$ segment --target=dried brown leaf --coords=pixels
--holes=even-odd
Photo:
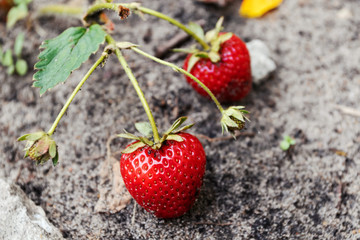
[[[100,197],[95,207],[95,212],[108,213],[115,213],[120,211],[126,207],[130,203],[132,198],[126,188],[121,175],[120,170],[120,165],[118,161],[112,156],[110,149],[110,144],[113,139],[117,138],[117,136],[113,136],[108,139],[107,144],[107,158],[104,162],[103,160],[100,171],[100,183],[98,188]]]
[[[126,207],[130,202],[132,198],[125,187],[125,185],[121,176],[119,163],[113,158],[112,159],[113,164],[109,167],[108,161],[104,161],[101,168],[100,173],[100,183],[98,188],[100,197],[95,207],[95,212],[108,213],[115,213],[120,211]]]

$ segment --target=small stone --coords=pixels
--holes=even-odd
[[[271,59],[271,53],[269,49],[263,41],[255,39],[247,43],[246,44],[250,55],[251,63],[252,79],[254,84],[258,84],[270,76],[270,74],[276,70],[276,66],[275,62]]]
[[[343,8],[337,12],[337,16],[340,20],[341,19],[347,20],[352,18],[353,17],[351,11],[347,8]]]
[[[46,217],[44,210],[40,207],[35,205],[35,203],[27,197],[25,193],[16,185],[8,182],[0,177],[0,239],[7,240],[36,240],[40,239],[45,240],[58,240],[63,239],[61,232],[50,223]]]

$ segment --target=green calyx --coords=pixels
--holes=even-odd
[[[56,142],[54,141],[50,135],[42,131],[38,132],[32,133],[26,134],[17,139],[19,140],[17,141],[22,141],[26,140],[27,142],[25,149],[24,149],[26,152],[24,157],[28,157],[32,160],[36,162],[38,164],[43,164],[49,160],[52,159],[53,165],[56,166],[58,162],[58,154]]]
[[[245,110],[243,106],[233,106],[223,111],[221,120],[222,132],[226,131],[233,135],[235,138],[235,134],[234,136],[236,130],[242,130],[245,126],[245,122],[247,121],[251,121],[244,115],[250,113],[246,110]]]
[[[187,119],[187,117],[181,117],[176,120],[168,130],[164,132],[163,136],[162,136],[157,144],[151,138],[152,134],[152,130],[151,126],[149,122],[140,122],[135,124],[135,127],[141,136],[138,136],[130,133],[125,130],[123,134],[118,134],[118,137],[134,140],[139,141],[127,147],[122,153],[129,153],[133,152],[142,147],[149,146],[155,150],[160,149],[163,143],[167,140],[173,140],[179,142],[183,141],[182,137],[177,134],[188,129],[192,127],[195,124],[191,124],[183,126],[182,125]]]
[[[221,59],[219,52],[222,44],[228,40],[234,35],[230,32],[223,34],[219,35],[221,30],[223,29],[222,24],[224,19],[225,18],[221,17],[216,24],[215,28],[205,33],[201,26],[195,23],[191,22],[189,23],[188,28],[192,30],[200,38],[206,42],[210,47],[209,49],[199,50],[194,46],[189,49],[175,49],[174,51],[180,52],[184,52],[192,54],[190,58],[188,63],[188,67],[186,70],[190,72],[193,67],[200,59],[204,58],[208,58],[214,63],[218,63]]]

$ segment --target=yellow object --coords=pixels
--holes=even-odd
[[[263,16],[264,14],[273,9],[279,6],[282,2],[282,0],[243,0],[239,12],[239,14],[245,17],[251,18],[255,18]]]

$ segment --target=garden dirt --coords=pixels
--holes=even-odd
[[[220,16],[225,15],[224,30],[233,32],[246,41],[260,39],[268,45],[278,68],[271,77],[253,87],[251,94],[236,104],[245,106],[250,112],[250,122],[242,135],[235,140],[231,138],[221,139],[220,115],[214,103],[198,95],[187,83],[182,75],[164,66],[159,65],[128,50],[124,53],[148,100],[159,128],[163,131],[178,117],[185,115],[196,124],[189,132],[197,135],[204,146],[207,157],[206,174],[198,200],[192,209],[182,217],[168,220],[158,219],[139,207],[133,215],[134,201],[130,200],[126,207],[117,213],[97,213],[94,208],[99,198],[100,174],[103,162],[107,160],[107,140],[124,129],[134,133],[134,123],[148,120],[130,82],[114,56],[110,56],[104,68],[98,68],[81,89],[60,123],[54,136],[58,146],[60,157],[58,166],[54,168],[50,162],[39,167],[23,156],[24,143],[15,142],[17,138],[26,133],[49,128],[73,89],[99,55],[95,55],[72,74],[66,83],[55,87],[40,97],[38,89],[32,87],[33,68],[23,77],[6,75],[6,68],[0,67],[0,176],[16,182],[35,203],[44,209],[49,220],[69,239],[360,239],[360,55],[360,6],[355,0],[332,1],[286,0],[279,8],[258,19],[246,19],[239,16],[238,11],[241,1],[236,1],[223,8],[189,0],[175,1],[143,1],[143,5],[169,15],[182,22],[205,20],[204,28],[209,31]],[[18,32],[26,31],[26,42],[23,52],[24,58],[32,67],[36,62],[41,42],[56,36],[69,27],[82,25],[80,20],[64,17],[45,16],[37,18],[32,24],[21,21],[12,31],[5,31],[4,23],[0,25],[0,39],[4,49],[11,47]],[[154,53],[156,47],[166,43],[180,31],[166,22],[147,15],[145,21],[134,14],[122,22],[115,13],[108,13],[115,23],[114,38],[139,44],[143,50]],[[118,152],[128,144],[127,140],[114,138],[109,144],[113,157],[119,161]],[[291,135],[296,141],[296,145],[286,153],[278,147],[284,135]],[[178,53],[170,53],[164,58],[181,66],[185,56]],[[31,6],[31,12],[52,1],[34,0]],[[181,47],[190,46],[195,41],[186,41]]]

